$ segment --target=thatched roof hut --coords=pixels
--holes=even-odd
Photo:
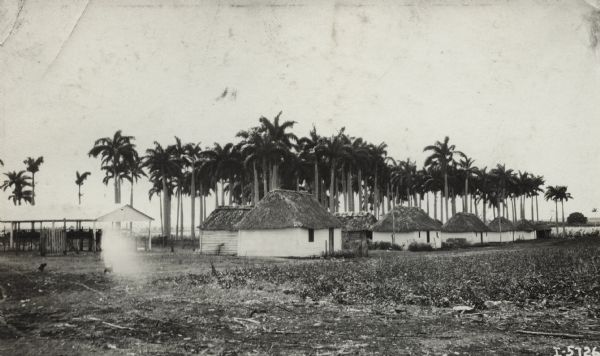
[[[515,226],[514,225],[514,230],[517,231],[522,231],[531,232],[536,230],[536,229],[535,225],[531,222],[527,220],[519,220]]]
[[[199,227],[202,231],[237,231],[235,225],[241,221],[253,207],[243,206],[222,206],[215,209]]]
[[[487,225],[491,232],[501,232],[514,231],[515,229],[513,223],[509,220],[503,217],[497,217],[494,219]]]
[[[318,229],[335,228],[339,228],[343,225],[334,215],[330,213],[316,200],[312,194],[302,192],[286,190],[275,190],[268,193],[239,223],[236,227],[240,230],[259,230],[274,229],[297,228]]]
[[[488,232],[489,230],[485,223],[479,219],[475,214],[459,212],[457,213],[445,223],[442,227],[441,231],[451,233],[474,232]]]
[[[341,212],[339,213],[335,213],[335,217],[342,223],[342,229],[349,231],[372,231],[373,225],[378,221],[373,214],[366,212]]]
[[[400,233],[404,232],[423,231],[439,231],[440,227],[438,223],[427,215],[423,210],[416,207],[410,207],[398,206],[388,213],[379,221],[373,226],[373,232],[396,232]]]

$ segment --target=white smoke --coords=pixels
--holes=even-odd
[[[135,240],[134,238],[121,233],[117,230],[111,229],[104,229],[102,235],[102,240],[101,244],[102,252],[102,258],[106,268],[117,274],[129,277],[138,277],[144,271],[141,260],[138,255]]]

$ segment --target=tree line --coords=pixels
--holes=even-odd
[[[296,122],[281,120],[281,112],[271,120],[261,116],[258,125],[238,132],[235,141],[202,148],[200,143],[183,143],[177,136],[172,144],[164,145],[156,141],[140,155],[137,149],[134,136],[125,135],[119,130],[111,137],[98,138],[87,155],[100,159],[100,167],[104,174],[102,181],[105,185],[112,183],[114,191],[114,203],[121,204],[123,180],[131,184],[129,204],[133,205],[133,185],[144,176],[153,185],[148,193],[149,198],[159,197],[162,234],[170,237],[172,229],[171,217],[172,201],[176,204],[175,238],[183,235],[184,216],[190,216],[191,235],[195,237],[196,217],[200,223],[207,217],[206,199],[213,198],[215,205],[254,205],[268,192],[275,189],[288,189],[308,192],[331,212],[346,212],[369,211],[378,218],[398,205],[414,206],[424,210],[433,218],[443,223],[459,211],[476,214],[485,221],[492,217],[504,217],[516,222],[524,219],[539,221],[538,196],[543,193],[544,177],[530,172],[511,169],[502,163],[491,167],[477,167],[473,158],[458,150],[448,137],[423,148],[428,155],[420,168],[412,159],[397,160],[388,154],[386,142],[374,143],[348,133],[343,127],[330,136],[320,135],[314,125],[306,136],[298,136],[292,131]],[[25,161],[30,177],[24,171],[7,173],[2,189],[12,188],[11,200],[16,204],[35,203],[34,178],[43,160],[41,156],[36,160],[29,158]],[[572,198],[566,186],[548,186],[543,197],[556,203],[556,219],[558,224],[558,201],[563,207],[563,224],[564,220],[564,202]],[[79,204],[82,196],[81,187],[90,172],[75,173]],[[183,212],[183,198],[192,200],[189,215]]]

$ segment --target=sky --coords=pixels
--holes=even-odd
[[[587,17],[594,7],[582,0],[512,1],[473,0],[335,1],[234,0],[224,1],[109,0],[0,1],[0,157],[4,162],[3,172],[24,169],[23,159],[43,155],[45,161],[35,179],[38,206],[77,205],[76,171],[93,173],[83,187],[85,205],[113,208],[112,186],[103,186],[99,160],[86,155],[97,138],[113,135],[119,129],[134,138],[141,153],[155,141],[168,145],[178,136],[185,142],[199,142],[204,146],[232,141],[237,131],[256,125],[260,116],[271,118],[282,110],[282,119],[297,121],[293,132],[305,136],[314,124],[322,135],[331,135],[341,127],[374,143],[387,142],[389,155],[400,160],[409,157],[422,166],[425,156],[422,148],[448,135],[452,144],[475,159],[478,167],[500,164],[544,176],[549,185],[567,185],[575,199],[567,203],[566,212],[579,211],[590,217],[592,208],[600,208],[600,192],[597,188],[600,123],[600,59],[590,45]],[[148,182],[141,182],[134,189],[134,205],[158,219],[158,200],[148,201]],[[540,218],[553,216],[553,204],[540,202]],[[0,192],[0,209],[13,209],[6,192]],[[124,186],[124,202],[128,201],[129,188]]]

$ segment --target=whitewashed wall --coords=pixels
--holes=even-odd
[[[514,239],[515,241],[520,240],[532,240],[536,238],[536,232],[534,231],[530,232],[522,231],[516,231],[514,232],[515,236]]]
[[[200,252],[204,254],[217,254],[218,250],[221,255],[233,255],[237,254],[238,236],[238,231],[201,231],[199,239],[200,243]],[[223,246],[219,250],[219,245],[223,244]]]
[[[240,230],[238,242],[238,256],[245,256],[309,257],[321,255],[328,248],[329,234],[329,229],[324,229],[314,230],[314,242],[309,242],[308,237],[308,229],[300,228],[290,228],[286,229],[260,230]],[[334,251],[341,250],[342,245],[341,230],[338,228],[334,230]]]
[[[373,232],[373,242],[385,242],[394,243],[406,249],[412,242],[427,243],[427,231],[422,231],[420,232],[416,231],[412,232],[394,233],[394,238],[392,239],[392,232]],[[441,247],[441,232],[432,231],[430,234],[430,244],[435,248]]]
[[[449,239],[464,239],[470,243],[473,244],[477,243],[481,243],[481,239],[480,234],[482,233],[468,232],[454,233],[442,232],[442,241],[446,241]],[[486,241],[486,233],[483,233],[483,239],[485,243]]]
[[[484,243],[487,242],[513,242],[513,234],[514,236],[514,240],[516,240],[516,235],[515,233],[514,235],[512,231],[506,231],[502,232],[490,232],[484,233]]]

